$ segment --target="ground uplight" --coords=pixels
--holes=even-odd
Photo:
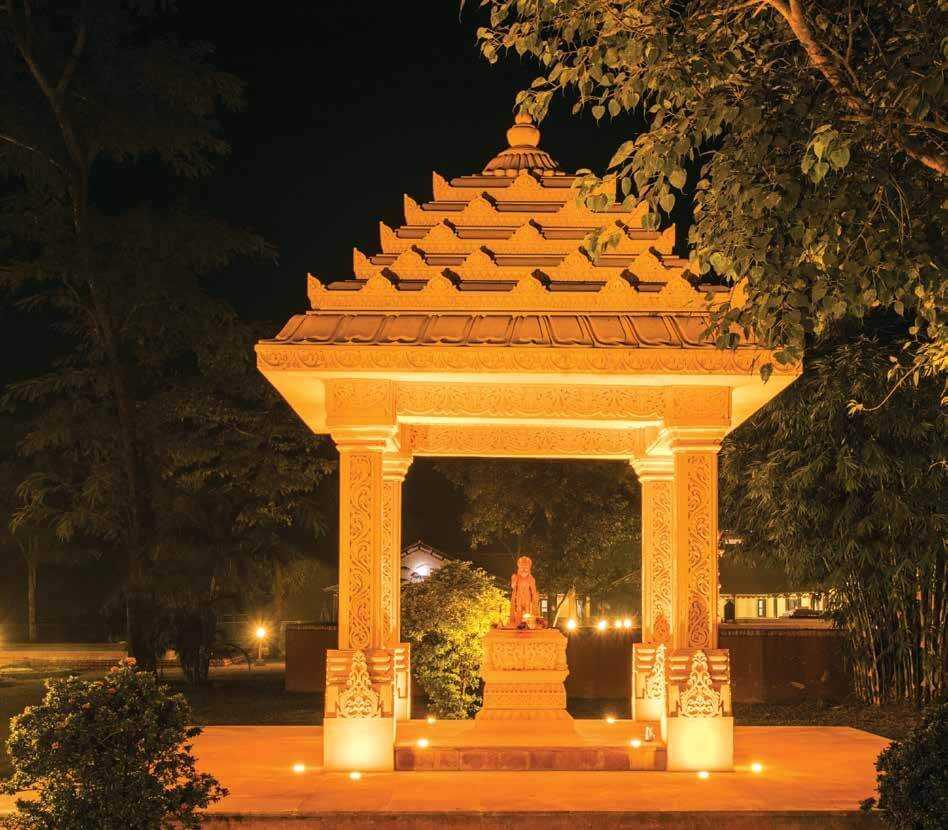
[[[292,765],[292,771],[296,774],[301,774],[305,772],[305,764],[298,762]]]
[[[704,780],[708,779],[710,775],[710,773],[706,770],[702,770],[697,773],[698,778]]]
[[[756,774],[761,773],[763,769],[763,765],[759,762],[753,762],[751,765],[751,771]]]
[[[349,773],[350,780],[356,781],[361,780],[363,774],[359,771],[354,770]]]

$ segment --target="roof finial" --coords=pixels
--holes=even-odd
[[[522,111],[517,113],[514,125],[508,129],[506,134],[509,146],[492,159],[484,169],[483,174],[490,175],[516,177],[521,170],[535,171],[541,175],[563,175],[559,172],[559,165],[544,151],[539,148],[540,132],[530,114]]]
[[[540,131],[535,125],[532,117],[527,113],[521,112],[516,115],[514,126],[508,129],[506,135],[510,148],[531,147],[538,147],[540,138]]]

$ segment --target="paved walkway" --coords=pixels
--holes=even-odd
[[[376,816],[381,827],[383,815],[403,814],[568,813],[705,813],[715,827],[714,813],[774,814],[787,811],[809,817],[804,823],[780,826],[836,827],[828,813],[857,811],[859,802],[874,793],[874,760],[888,741],[857,729],[830,727],[737,727],[735,731],[735,773],[714,773],[705,781],[690,773],[646,772],[406,772],[365,774],[356,782],[343,773],[322,772],[321,727],[292,726],[210,726],[194,743],[200,768],[214,773],[230,791],[230,796],[211,810],[220,815],[220,828],[242,821],[244,827],[283,827],[282,817],[314,816],[313,828],[318,817],[336,813],[336,826],[348,826],[353,815]],[[10,808],[10,798],[0,799],[0,812]],[[755,761],[764,767],[759,774],[750,769]],[[294,772],[294,764],[304,764],[305,772]],[[417,826],[428,825],[419,814]],[[766,820],[758,826],[779,826]],[[646,826],[666,826],[653,820]]]

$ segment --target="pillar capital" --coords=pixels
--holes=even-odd
[[[382,470],[383,480],[390,481],[402,482],[407,474],[407,472],[413,462],[413,456],[400,453],[387,452],[383,455],[382,466]]]
[[[674,455],[687,452],[710,452],[717,453],[728,430],[720,427],[702,427],[669,427],[663,430],[660,440],[669,450]]]
[[[331,431],[331,436],[339,451],[343,452],[350,451],[389,453],[398,452],[397,428],[393,426],[377,425],[367,425],[353,426],[335,426]]]
[[[631,464],[640,482],[660,480],[672,480],[674,473],[674,458],[671,454],[666,456],[649,456],[634,459]]]

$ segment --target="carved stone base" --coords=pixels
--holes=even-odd
[[[570,725],[573,720],[566,710],[566,695],[564,682],[568,674],[566,659],[566,638],[557,630],[543,630],[523,631],[495,628],[484,637],[484,658],[480,672],[485,681],[484,705],[475,718],[479,722],[540,722]]]

